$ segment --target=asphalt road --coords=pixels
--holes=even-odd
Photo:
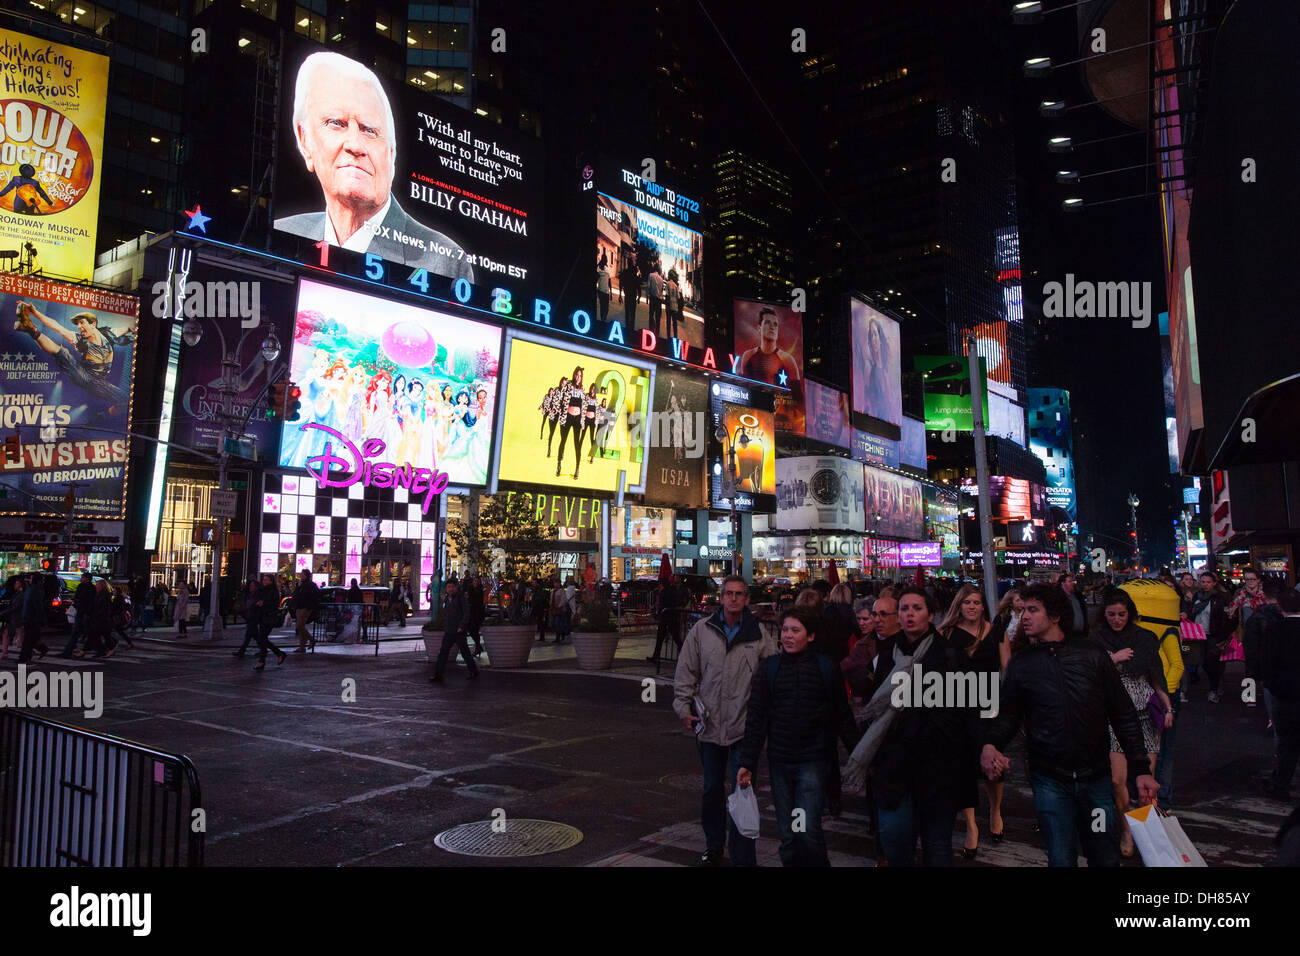
[[[103,668],[106,706],[96,721],[53,710],[40,713],[190,756],[198,768],[207,816],[206,861],[212,866],[467,865],[635,866],[688,864],[704,850],[698,820],[700,774],[693,741],[671,712],[671,672],[666,669],[651,695],[644,685],[650,642],[625,638],[613,673],[577,672],[570,649],[546,646],[526,669],[485,672],[476,682],[454,667],[442,686],[428,683],[430,667],[415,643],[387,645],[377,658],[371,648],[324,648],[254,673],[251,658],[235,659],[229,640],[216,645],[192,639],[182,643],[154,638],[103,662],[83,663],[48,658],[40,665]],[[1261,797],[1256,780],[1271,767],[1271,739],[1264,731],[1263,709],[1248,710],[1238,699],[1210,706],[1201,683],[1180,715],[1175,768],[1175,810],[1210,866],[1257,866],[1273,859],[1272,837],[1291,806]],[[578,828],[582,840],[570,848],[538,856],[503,857],[451,853],[434,844],[436,836],[459,825],[494,821],[550,820]],[[1045,866],[1037,836],[1022,762],[1014,756],[1003,810],[1008,839],[997,847],[987,839],[987,812],[981,809],[982,847],[976,860],[958,866]],[[843,816],[826,822],[832,865],[874,866],[874,841],[865,834],[863,801],[849,795]],[[759,862],[777,866],[775,824],[763,772],[758,785],[764,818]]]

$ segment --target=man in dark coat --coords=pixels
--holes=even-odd
[[[435,667],[435,674],[430,678],[430,682],[441,682],[452,648],[457,647],[468,668],[468,679],[477,678],[479,671],[474,656],[470,654],[466,633],[469,621],[469,612],[466,601],[455,580],[447,581],[443,602],[443,613],[444,635]]]
[[[44,583],[41,574],[33,574],[23,595],[22,615],[23,639],[18,659],[19,664],[30,663],[33,651],[41,644],[40,635],[46,620],[47,606]]]

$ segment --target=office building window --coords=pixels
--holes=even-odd
[[[241,7],[251,10],[273,21],[276,19],[277,7],[277,0],[240,0]]]
[[[314,41],[323,43],[325,38],[325,17],[298,5],[295,9],[295,33],[308,37]]]

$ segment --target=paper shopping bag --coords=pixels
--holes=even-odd
[[[1161,815],[1154,806],[1148,805],[1127,812],[1126,817],[1132,835],[1146,867],[1178,867],[1205,866],[1204,861],[1193,847],[1175,818]],[[1175,843],[1175,832],[1179,842]]]
[[[737,829],[743,837],[753,839],[759,836],[759,809],[753,785],[744,788],[737,787],[728,798],[728,809]]]

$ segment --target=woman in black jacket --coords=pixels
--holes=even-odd
[[[974,724],[978,710],[970,708],[913,706],[921,696],[921,688],[898,684],[894,690],[903,700],[872,764],[873,790],[877,801],[880,839],[889,867],[914,866],[916,834],[921,837],[925,866],[951,867],[953,819],[960,808],[961,790],[968,776],[969,754],[975,745]],[[946,673],[965,671],[967,663],[962,652],[951,647],[933,627],[934,601],[922,588],[908,587],[899,592],[898,609],[901,630],[895,650],[896,656],[914,656],[924,640],[931,638],[926,652],[912,663],[923,675],[934,674],[946,681]]]
[[[1194,599],[1189,617],[1201,626],[1206,635],[1202,665],[1209,681],[1208,698],[1209,703],[1218,703],[1220,699],[1220,688],[1223,672],[1220,656],[1233,634],[1236,623],[1226,610],[1229,599],[1216,573],[1206,568],[1198,575],[1199,589]]]
[[[287,655],[269,640],[270,632],[284,619],[280,607],[280,594],[273,575],[268,573],[262,575],[262,583],[255,593],[255,599],[250,610],[250,624],[254,619],[259,623],[254,634],[260,649],[258,659],[253,669],[259,671],[264,669],[267,652],[276,654],[278,664],[283,664]]]
[[[1155,766],[1164,727],[1172,725],[1173,713],[1165,682],[1163,667],[1154,634],[1138,625],[1138,613],[1130,596],[1124,590],[1109,589],[1104,597],[1099,622],[1092,632],[1092,639],[1105,649],[1120,672],[1122,682],[1136,711],[1150,765]],[[1120,844],[1122,856],[1131,857],[1135,847],[1124,815],[1129,808],[1128,762],[1112,726],[1110,762],[1117,812],[1124,826]],[[1148,702],[1154,693],[1166,712],[1161,726],[1157,727],[1148,710]]]

